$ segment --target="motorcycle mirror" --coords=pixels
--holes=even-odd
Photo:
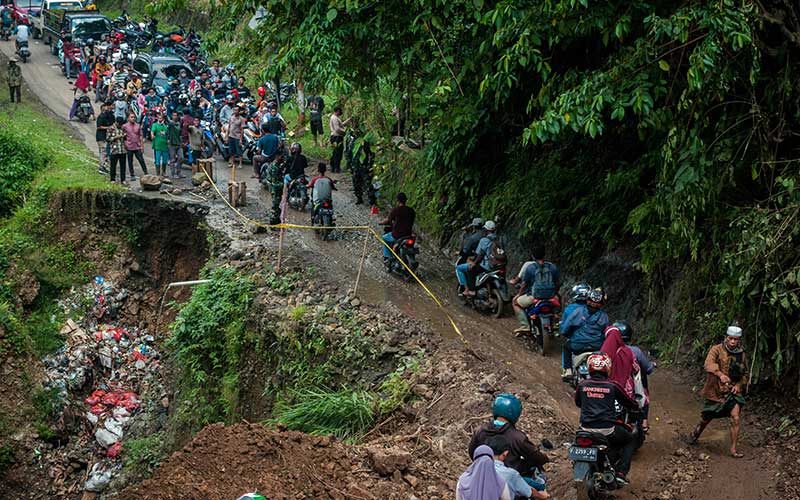
[[[551,441],[544,437],[541,441],[541,445],[543,449],[549,450],[553,450],[554,446]]]

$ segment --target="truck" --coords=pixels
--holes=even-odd
[[[29,13],[28,17],[31,28],[31,33],[33,37],[38,39],[42,37],[45,29],[44,24],[44,13],[55,10],[72,11],[84,10],[84,3],[80,0],[40,0],[38,10]]]
[[[61,39],[62,33],[71,35],[74,41],[84,41],[90,38],[97,40],[101,39],[112,30],[112,22],[106,17],[94,11],[80,11],[51,10],[43,12],[43,30],[41,35],[45,44],[49,45],[51,53],[55,55],[58,53],[58,43]]]

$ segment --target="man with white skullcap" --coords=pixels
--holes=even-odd
[[[733,458],[740,458],[744,455],[737,450],[737,444],[740,427],[741,410],[745,403],[743,392],[746,384],[747,364],[745,353],[741,346],[742,329],[737,326],[728,326],[724,340],[710,349],[706,358],[704,366],[706,373],[706,382],[700,394],[704,399],[700,422],[695,428],[690,436],[690,443],[695,444],[705,428],[713,419],[730,417],[730,436],[731,440],[730,453]]]

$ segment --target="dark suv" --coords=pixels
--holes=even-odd
[[[143,53],[136,56],[132,65],[133,70],[142,75],[143,81],[145,88],[155,87],[159,95],[163,95],[163,90],[168,84],[170,79],[178,77],[181,70],[186,70],[189,77],[193,78],[193,72],[190,65],[183,57],[172,54],[155,54]]]

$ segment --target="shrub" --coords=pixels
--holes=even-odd
[[[286,425],[288,428],[316,435],[333,435],[348,441],[353,441],[357,439],[373,424],[375,416],[374,403],[375,397],[366,391],[356,391],[343,387],[340,391],[318,390],[303,390],[292,394],[292,402],[280,402],[276,405],[274,422]]]

